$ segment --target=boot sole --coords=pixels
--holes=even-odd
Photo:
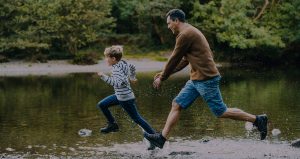
[[[154,144],[153,147],[151,146],[146,149],[148,150],[154,150],[156,146]]]
[[[107,131],[109,132],[104,131],[100,131],[100,133],[106,134],[112,132],[118,132],[120,130],[115,130],[111,131]]]
[[[149,142],[155,146],[160,148],[161,150],[163,147],[164,146],[154,141],[150,138],[147,137],[149,136],[144,135],[144,136]]]

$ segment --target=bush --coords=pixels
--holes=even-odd
[[[40,53],[39,53],[35,55],[32,55],[31,59],[28,59],[32,62],[34,62],[47,63],[48,59],[48,56],[44,54]]]
[[[48,57],[49,60],[60,60],[71,59],[75,56],[64,51],[50,51]]]
[[[0,63],[9,62],[8,58],[5,56],[0,55]]]
[[[100,44],[104,46],[105,47],[113,45],[121,45],[126,46],[125,51],[126,52],[141,52],[148,51],[154,48],[150,48],[153,47],[158,46],[154,44],[153,40],[148,37],[147,35],[143,34],[111,34],[104,38],[98,39],[97,44],[98,45]]]
[[[73,64],[84,65],[88,65],[97,64],[99,59],[100,59],[100,56],[96,53],[92,52],[94,53],[89,53],[81,52],[77,54],[76,54],[72,62]]]

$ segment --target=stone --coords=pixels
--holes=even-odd
[[[92,130],[86,129],[82,129],[78,131],[78,134],[82,137],[86,137],[91,136]]]

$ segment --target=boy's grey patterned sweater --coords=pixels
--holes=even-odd
[[[134,65],[130,64],[123,60],[120,60],[119,62],[113,65],[112,66],[112,72],[111,76],[104,75],[100,78],[103,80],[114,87],[114,90],[118,100],[122,101],[126,101],[135,98],[134,94],[130,86],[130,82],[129,79],[132,80],[136,80],[136,75],[135,70],[136,70]]]

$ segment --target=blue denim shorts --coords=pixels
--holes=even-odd
[[[197,97],[201,96],[205,101],[208,105],[210,109],[214,114],[214,115],[218,117],[220,116],[226,111],[227,107],[224,103],[220,92],[219,86],[219,82],[221,78],[221,76],[216,76],[211,79],[207,80],[189,80],[184,87],[180,92],[175,98],[173,101],[180,105],[183,109],[187,109],[196,99]]]

